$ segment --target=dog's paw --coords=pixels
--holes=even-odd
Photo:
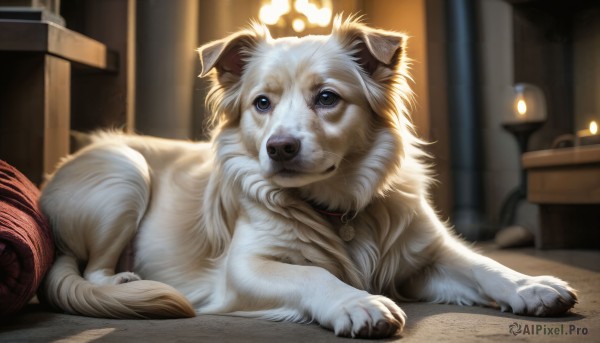
[[[367,338],[382,338],[391,336],[403,329],[406,319],[405,313],[391,300],[382,296],[368,295],[357,298],[353,298],[341,304],[341,308],[332,322],[332,328],[337,336]]]
[[[573,307],[577,302],[577,296],[576,291],[565,282],[557,278],[550,276],[539,276],[537,277],[530,277],[519,281],[516,294],[511,297],[508,305],[512,310],[513,313],[521,315],[542,316],[553,316],[563,314]],[[507,305],[502,305],[502,310],[508,310]]]
[[[112,282],[115,284],[121,284],[141,280],[141,279],[137,274],[130,272],[120,272],[122,273],[115,274],[112,278]]]
[[[116,285],[135,281],[142,280],[137,274],[130,272],[124,272],[113,274],[106,270],[99,270],[86,274],[86,279],[91,282],[100,285]]]

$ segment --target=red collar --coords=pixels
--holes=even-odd
[[[341,219],[344,215],[346,213],[340,212],[333,212],[326,210],[313,206],[313,209],[323,215],[330,217],[336,218],[340,218]]]
[[[351,220],[356,216],[356,212],[354,211],[343,212],[331,211],[327,209],[320,205],[310,202],[309,201],[310,206],[317,212],[325,216],[330,220],[336,220],[344,224],[348,223]]]

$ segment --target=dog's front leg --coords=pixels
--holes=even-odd
[[[376,338],[391,336],[403,328],[405,321],[405,313],[391,300],[382,296],[373,295],[348,285],[323,268],[309,265],[299,265],[280,262],[269,254],[278,238],[253,229],[248,221],[243,219],[238,221],[227,261],[227,274],[228,286],[233,288],[237,294],[237,307],[233,310],[242,312],[255,311],[264,317],[280,320],[284,319],[298,321],[316,321],[321,325],[334,331],[337,336]],[[288,248],[279,246],[278,251]]]
[[[531,276],[520,273],[505,266],[489,258],[472,251],[457,242],[449,243],[450,254],[454,261],[450,263],[444,262],[440,263],[440,267],[450,275],[453,273],[462,274],[485,296],[492,299],[504,311],[511,311],[516,314],[535,316],[552,316],[564,313],[574,306],[577,301],[576,292],[568,283],[553,276]],[[461,248],[455,248],[454,244],[460,244]]]
[[[423,272],[416,275],[403,286],[404,294],[421,300],[444,303],[452,303],[464,305],[499,305],[504,312],[510,310],[516,314],[539,316],[549,316],[561,314],[572,308],[577,301],[576,291],[565,282],[555,277],[549,276],[531,276],[520,273],[474,251],[458,239],[447,233],[436,218],[428,217],[431,219],[420,220],[416,225],[438,225],[439,238],[435,245],[433,262]]]

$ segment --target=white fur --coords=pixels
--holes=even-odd
[[[207,313],[226,314],[303,322],[315,321],[339,335],[355,337],[387,337],[402,329],[406,316],[393,300],[408,299],[467,305],[497,306],[524,315],[555,315],[569,310],[576,301],[575,291],[564,282],[550,276],[530,277],[514,271],[470,250],[435,215],[428,198],[429,173],[419,141],[414,135],[405,104],[411,99],[407,81],[404,35],[371,29],[355,21],[337,19],[331,36],[272,39],[266,29],[258,26],[200,48],[204,74],[213,75],[213,87],[208,99],[215,125],[211,143],[194,143],[102,132],[92,137],[92,144],[66,159],[42,191],[41,206],[51,221],[61,254],[43,286],[49,302],[66,311],[91,316],[116,317],[173,317]],[[300,140],[300,150],[291,162],[275,163],[266,152],[270,136],[292,136]],[[347,214],[357,234],[349,243],[342,240],[337,232],[340,224],[315,210],[314,206]],[[120,254],[133,239],[136,254],[133,270],[119,272],[115,269]],[[324,89],[341,96],[335,105],[325,106],[315,100]],[[262,94],[271,100],[271,108],[258,112],[253,101]]]

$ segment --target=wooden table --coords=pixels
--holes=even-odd
[[[89,68],[105,72],[115,72],[117,68],[117,54],[109,50],[101,43],[58,25],[46,22],[8,20],[0,20],[0,158],[13,165],[38,184],[42,181],[43,174],[52,172],[56,163],[69,152],[71,74],[72,68]]]
[[[600,145],[591,145],[578,147],[530,152],[523,155],[523,167],[528,171],[528,201],[540,204],[540,231],[536,236],[536,247],[541,248],[600,248]]]

